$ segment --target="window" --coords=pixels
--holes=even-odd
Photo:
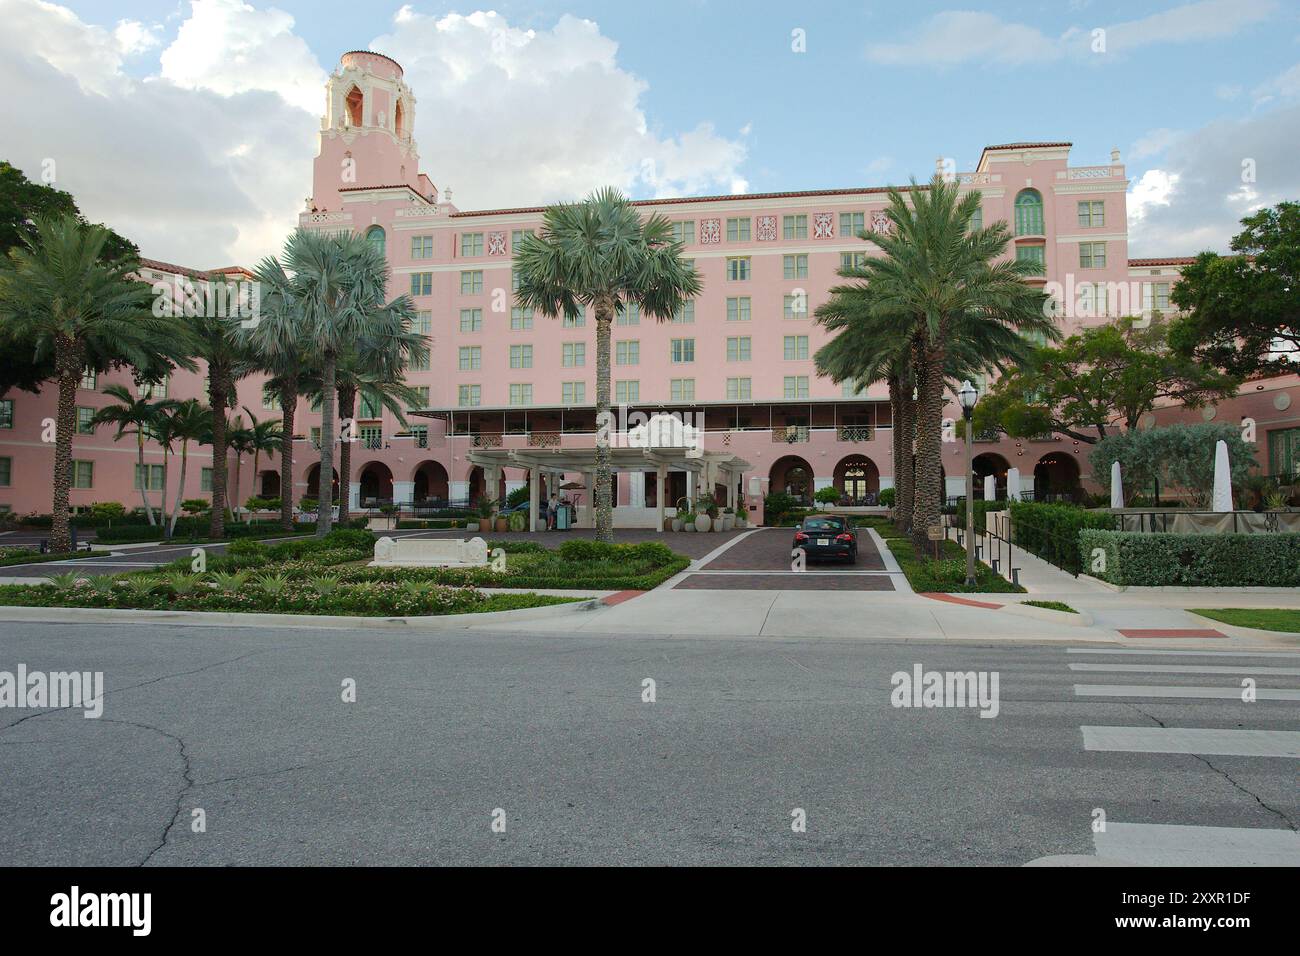
[[[261,402],[263,410],[280,410],[281,408],[279,396],[276,392],[267,386],[263,384]]]
[[[575,382],[562,382],[562,403],[568,405],[585,404],[585,382],[579,381]]]
[[[796,255],[783,255],[783,278],[787,280],[808,278],[808,257],[805,253]]]
[[[679,378],[670,380],[670,396],[672,401],[693,401],[695,398],[695,380],[692,378]]]
[[[728,400],[749,400],[752,396],[752,380],[748,377],[739,377],[737,378],[728,378],[726,386],[726,396]]]
[[[742,297],[727,297],[727,321],[749,321],[751,317],[751,297],[746,296]]]
[[[422,357],[411,357],[407,359],[406,368],[413,371],[428,371],[430,368],[430,361],[431,353],[426,351]],[[318,407],[313,410],[319,410]]]
[[[727,279],[730,281],[745,281],[750,278],[751,268],[751,261],[750,257],[732,257],[727,259]]]
[[[639,325],[640,311],[639,303],[634,302],[628,303],[620,303],[616,317],[616,325],[627,326]]]
[[[460,273],[460,294],[478,294],[483,292],[483,273],[480,269],[479,270],[465,271]]]
[[[1171,287],[1169,283],[1144,283],[1142,292],[1143,296],[1142,311],[1147,312],[1155,310],[1164,312],[1168,310],[1170,305],[1169,296]]]
[[[137,394],[139,397],[157,401],[158,400],[166,399],[168,395],[169,378],[165,377],[161,380],[156,382],[149,382],[141,383],[137,388]],[[205,393],[207,390],[205,380]]]
[[[807,295],[803,293],[792,295],[784,295],[783,300],[783,317],[788,320],[802,319],[807,317],[808,312],[807,303]]]
[[[850,381],[845,381],[842,385],[842,398],[863,398],[867,397],[868,391],[864,388],[858,388],[854,382]]]
[[[1078,215],[1078,225],[1084,228],[1099,227],[1104,226],[1104,201],[1081,201],[1077,203]]]
[[[865,263],[867,257],[866,253],[860,252],[843,252],[840,257],[841,261],[840,268],[844,270],[861,268]]]
[[[1274,475],[1300,476],[1300,428],[1270,430],[1267,434],[1270,469]],[[0,471],[0,478],[4,478],[7,472]],[[5,479],[0,484],[9,484]]]
[[[865,231],[865,212],[847,212],[839,214],[839,221],[840,237],[845,238],[856,238],[860,232]]]
[[[1102,242],[1090,242],[1088,243],[1080,243],[1079,250],[1079,268],[1104,268],[1106,264],[1106,244]]]
[[[521,275],[518,271],[511,269],[511,280],[512,292],[518,292],[520,287]]]
[[[363,394],[360,400],[359,418],[367,420],[381,418],[382,403],[373,395]]]
[[[751,219],[747,218],[729,218],[727,221],[727,242],[749,241],[751,237]]]
[[[804,399],[809,397],[809,380],[808,376],[786,376],[784,379],[784,399]]]
[[[983,229],[982,206],[977,206],[970,221],[969,228],[970,233]]]
[[[135,464],[133,486],[136,490],[140,490],[142,486],[142,479],[147,481],[147,491],[157,491],[162,489],[163,469],[162,464],[142,466]],[[82,487],[89,487],[88,484]]]
[[[639,340],[626,340],[617,342],[615,347],[616,361],[617,365],[639,365]]]
[[[377,254],[384,257],[386,253],[386,241],[385,232],[381,226],[373,225],[366,231],[366,241]]]
[[[639,380],[620,380],[615,382],[615,398],[617,403],[622,404],[626,404],[639,401]]]
[[[87,407],[77,407],[76,412],[77,417],[76,428],[77,434],[86,435],[93,435],[96,431],[93,421],[96,409]]]
[[[461,234],[460,239],[460,256],[465,257],[479,256],[483,255],[484,241],[484,235],[482,232]]]
[[[0,487],[8,487],[11,485],[12,471],[12,457],[0,457]]]
[[[78,489],[89,489],[93,487],[94,469],[94,462],[85,460],[74,460],[71,464],[71,487]],[[162,465],[150,466],[157,471],[157,484],[148,490],[158,490],[162,487],[161,483]]]
[[[585,350],[586,344],[583,342],[568,342],[562,344],[562,367],[580,367],[585,366]]]
[[[751,338],[747,336],[727,338],[727,362],[747,361],[751,360]]]
[[[415,448],[428,448],[428,425],[415,425],[410,428],[411,437]]]
[[[695,241],[695,225],[694,221],[679,221],[671,223],[672,239],[685,245],[692,245]]]
[[[432,294],[432,272],[420,272],[418,273],[412,273],[410,277],[411,281],[410,291],[411,297],[427,296]]]
[[[87,368],[83,370],[83,375],[79,387],[83,389],[94,390],[97,388],[97,374],[92,368]]]
[[[433,238],[430,234],[424,236],[413,236],[411,239],[411,257],[413,260],[420,259],[428,259],[433,257]]]
[[[528,330],[533,328],[533,310],[530,308],[512,307],[511,312],[511,330]]]
[[[671,360],[673,364],[693,363],[695,355],[695,340],[691,338],[676,338],[671,340]]]
[[[413,404],[408,407],[417,409],[428,408],[430,404],[430,388],[427,386],[417,386],[412,389],[416,394],[413,399]],[[425,426],[415,426],[419,428]],[[412,431],[416,430],[413,427]]]
[[[585,327],[586,321],[586,316],[585,309],[580,311],[576,317],[570,317],[566,315],[562,317],[562,328],[570,328]]]
[[[460,309],[459,328],[460,332],[478,332],[482,330],[482,308]]]
[[[1108,289],[1105,283],[1099,282],[1095,283],[1085,282],[1079,284],[1077,303],[1079,316],[1084,318],[1106,316],[1108,312]],[[1045,335],[1043,340],[1039,345],[1045,345]]]
[[[361,446],[366,449],[374,450],[378,450],[384,447],[383,431],[381,426],[364,426],[358,429],[358,436]]]
[[[458,364],[459,370],[464,371],[481,369],[481,347],[477,346],[465,347],[466,346],[459,347]]]
[[[321,429],[318,425],[310,428],[310,439],[313,446],[318,450],[321,446]],[[203,468],[204,473],[201,477],[201,490],[207,491],[211,491],[211,468]]]
[[[465,407],[479,406],[481,403],[481,385],[460,385],[458,388],[458,406]]]
[[[424,335],[430,335],[432,328],[432,315],[431,311],[417,311],[411,326],[411,331],[417,334]]]
[[[695,304],[694,300],[688,300],[683,305],[673,316],[671,320],[672,324],[692,324],[695,320]]]
[[[13,428],[14,420],[14,402],[10,399],[0,400],[0,428],[9,429]]]
[[[807,215],[783,215],[782,226],[783,239],[806,239],[808,235],[808,228]]]
[[[536,230],[530,229],[518,229],[511,232],[511,250],[513,251],[517,249],[525,235],[534,235]]]
[[[530,344],[526,345],[510,345],[510,367],[515,369],[526,368],[531,368],[533,365],[533,346]]]
[[[1015,214],[1015,235],[1044,235],[1043,201],[1040,194],[1035,189],[1027,189],[1022,191],[1017,195],[1014,206]]]
[[[798,336],[784,336],[784,359],[789,360],[806,360],[809,356],[809,337],[805,335]]]
[[[525,384],[509,384],[509,404],[514,406],[527,405],[531,405],[533,400],[533,388],[532,384],[523,383]]]
[[[1021,245],[1016,247],[1016,261],[1031,263],[1035,268],[1031,275],[1045,275],[1045,245],[1037,245]]]

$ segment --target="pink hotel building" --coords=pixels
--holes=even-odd
[[[361,407],[352,457],[352,503],[463,500],[481,495],[493,480],[497,498],[526,481],[523,467],[483,467],[486,452],[592,448],[595,428],[595,327],[591,315],[574,323],[532,315],[512,303],[512,250],[524,232],[539,226],[543,207],[463,211],[421,171],[413,129],[417,101],[396,61],[379,54],[354,50],[330,77],[310,198],[299,222],[304,229],[355,229],[385,251],[392,270],[392,295],[410,292],[431,345],[429,367],[409,369],[409,382],[427,397],[403,427],[383,410]],[[843,264],[878,251],[856,234],[884,228],[885,188],[856,188],[641,201],[638,206],[668,217],[703,279],[703,293],[671,322],[660,323],[628,311],[613,329],[613,402],[644,413],[683,412],[704,423],[704,450],[732,453],[746,468],[724,473],[735,487],[714,490],[761,513],[761,494],[780,488],[806,494],[831,484],[861,502],[893,484],[889,405],[883,386],[861,394],[817,376],[812,357],[828,337],[811,318]],[[1038,142],[986,146],[974,171],[955,173],[962,186],[982,195],[982,222],[1004,219],[1014,227],[1014,255],[1040,264],[1039,283],[1059,283],[1075,304],[1061,318],[1064,331],[1142,309],[1168,309],[1168,292],[1186,259],[1128,259],[1125,170],[1115,150],[1107,164],[1072,166],[1069,142]],[[35,395],[13,392],[0,401],[0,509],[21,513],[48,511],[53,448],[41,440],[42,421],[55,413],[54,389]],[[111,428],[86,429],[75,438],[72,503],[137,502],[142,480],[157,503],[163,454],[150,445],[143,474],[137,469],[135,441],[114,442]],[[980,436],[976,475],[1019,469],[1024,485],[1046,494],[1066,493],[1088,479],[1087,446],[1055,435],[1035,442]],[[1291,409],[1300,381],[1290,376],[1247,385],[1220,420],[1251,414],[1259,421],[1261,466],[1270,473],[1293,473],[1300,460],[1300,422]],[[665,506],[696,492],[696,475],[669,470],[661,490],[655,470],[618,472],[616,524],[652,526],[661,493]],[[313,411],[302,401],[294,466],[295,497],[320,494]],[[230,460],[232,496],[279,495],[279,459],[234,462]],[[88,378],[77,402],[83,420],[109,401],[101,390],[108,381],[131,382],[125,373]],[[239,404],[267,419],[280,414],[256,378],[238,383]],[[201,373],[180,373],[154,389],[175,398],[206,397]],[[185,497],[201,497],[209,488],[211,456],[199,448]],[[955,442],[944,468],[947,495],[964,493],[962,448]],[[187,269],[147,260],[141,276],[150,282]],[[1106,302],[1102,286],[1141,297],[1141,303]]]

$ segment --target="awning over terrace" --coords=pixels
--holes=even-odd
[[[725,482],[727,490],[726,507],[738,508],[737,487],[744,473],[752,469],[751,463],[728,452],[695,451],[691,448],[678,446],[614,447],[610,448],[611,468],[614,472],[655,472],[657,476],[657,529],[663,531],[666,475],[672,470],[698,475],[698,487],[712,489],[716,483]],[[466,456],[468,461],[484,468],[488,488],[495,488],[502,467],[527,469],[529,473],[529,530],[538,531],[540,476],[544,473],[556,474],[577,473],[584,475],[584,483],[594,494],[597,448],[585,448],[563,448],[475,449]],[[594,526],[594,508],[588,508],[587,520]]]

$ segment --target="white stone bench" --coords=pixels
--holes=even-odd
[[[444,538],[399,538],[382,537],[375,543],[374,558],[369,567],[434,567],[483,566],[488,564],[488,550],[484,539],[477,537],[467,540]]]

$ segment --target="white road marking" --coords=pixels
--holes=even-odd
[[[1075,684],[1074,689],[1076,696],[1085,697],[1191,698],[1241,699],[1242,691],[1241,687],[1188,687],[1164,685],[1085,685]],[[1258,700],[1300,701],[1300,689],[1258,688],[1255,693]]]
[[[1300,758],[1300,731],[1232,730],[1185,728],[1081,726],[1085,750],[1180,754],[1201,754],[1239,756]]]
[[[1300,676],[1300,667],[1267,667],[1192,665],[1130,664],[1096,664],[1070,663],[1068,668],[1073,671],[1104,672],[1190,673],[1207,674],[1236,674],[1286,676]]]
[[[1108,821],[1104,832],[1093,833],[1097,857],[1147,866],[1300,866],[1300,832],[1280,829],[1240,828],[1154,824],[1138,824]]]
[[[1276,651],[1234,651],[1155,649],[1127,648],[1069,648],[1066,653],[1079,654],[1156,656],[1160,655],[1183,656],[1273,658],[1271,657],[1300,659],[1300,652]]]

